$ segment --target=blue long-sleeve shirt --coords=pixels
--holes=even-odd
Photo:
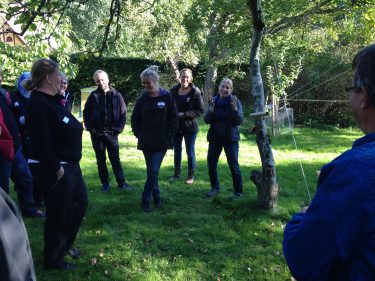
[[[292,275],[299,281],[310,280],[324,281],[367,280],[375,280],[375,133],[371,133],[355,141],[352,148],[344,153],[322,168],[318,183],[317,191],[306,213],[297,213],[287,224],[284,231],[284,239],[283,244],[284,254]]]

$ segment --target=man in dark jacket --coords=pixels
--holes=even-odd
[[[347,88],[350,104],[359,126],[365,135],[354,142],[352,147],[322,168],[319,177],[316,193],[310,205],[302,209],[286,224],[283,243],[284,255],[293,276],[300,281],[308,280],[312,281],[375,280],[375,130],[375,43],[361,50],[355,57],[353,61],[354,77],[352,87]]]
[[[90,132],[92,143],[96,156],[98,168],[99,176],[102,185],[102,189],[105,193],[109,191],[109,185],[108,170],[106,164],[106,149],[107,151],[118,186],[122,190],[132,190],[133,188],[129,186],[125,180],[125,176],[120,161],[118,135],[123,131],[126,120],[126,106],[122,95],[115,89],[109,86],[109,81],[107,73],[102,70],[97,70],[94,74],[93,78],[98,88],[90,94],[86,102],[83,112],[83,118],[86,129]]]

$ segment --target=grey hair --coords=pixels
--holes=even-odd
[[[219,89],[221,87],[223,83],[228,83],[230,85],[231,91],[232,93],[233,87],[233,81],[230,79],[225,77],[225,78],[222,79],[219,85]]]
[[[142,79],[146,77],[148,77],[152,79],[159,88],[159,76],[157,72],[158,70],[158,66],[152,65],[150,66],[141,72],[140,77]]]
[[[68,77],[65,73],[60,73],[60,75],[62,79],[67,81],[69,84],[69,80]]]
[[[352,67],[355,72],[354,75],[354,86],[358,87],[362,87],[366,89],[371,101],[371,103],[375,108],[375,44],[371,44],[358,52],[354,58],[352,63]]]
[[[108,79],[108,75],[107,72],[104,71],[99,69],[100,70],[96,70],[93,75],[94,82],[95,80],[95,79],[98,75],[103,74],[107,76]]]

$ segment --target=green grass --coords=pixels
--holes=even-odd
[[[250,170],[261,168],[254,135],[247,134],[251,124],[246,124],[241,128],[242,139],[240,143],[240,163],[244,184],[244,198],[234,202],[228,200],[233,192],[230,173],[224,153],[220,159],[218,170],[222,188],[222,192],[214,199],[207,198],[205,194],[210,188],[206,164],[207,144],[206,139],[207,125],[201,124],[196,146],[197,160],[196,182],[192,186],[185,185],[183,179],[174,183],[170,183],[168,179],[173,173],[173,151],[168,151],[160,170],[159,183],[164,202],[164,208],[145,215],[140,207],[141,194],[146,174],[144,161],[142,152],[136,149],[136,139],[132,134],[128,124],[120,139],[122,163],[129,183],[138,188],[134,191],[121,192],[117,190],[113,174],[110,174],[112,188],[108,194],[102,194],[94,154],[88,134],[84,134],[83,158],[81,164],[90,200],[87,212],[75,244],[82,251],[77,270],[70,272],[44,272],[41,267],[41,262],[43,243],[43,221],[36,219],[25,219],[34,258],[38,280],[143,280],[219,280],[261,280],[290,280],[291,277],[282,254],[283,226],[295,212],[309,201],[299,163],[301,159],[310,191],[313,195],[316,185],[316,170],[350,147],[353,140],[362,134],[357,130],[341,130],[321,131],[313,129],[296,129],[294,133],[299,150],[295,150],[292,135],[288,134],[271,139],[277,168],[277,176],[281,189],[278,207],[270,212],[258,208],[255,186],[249,181]],[[183,178],[186,176],[186,155],[183,153]],[[97,261],[94,266],[90,262],[94,257]]]

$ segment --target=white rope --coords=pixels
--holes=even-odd
[[[295,96],[291,95],[290,94],[290,98],[295,98],[306,92],[311,91],[311,90],[327,83],[328,82],[333,80],[340,76],[341,76],[350,71],[351,71],[351,69],[347,69],[347,70],[334,76],[331,78],[323,82],[308,89],[299,93],[294,95]]]
[[[309,202],[311,202],[311,196],[309,188],[306,177],[302,163],[301,157],[299,155],[298,157],[299,163],[302,174],[307,192],[309,198]],[[294,143],[295,149],[297,152],[298,150],[297,144],[294,133],[294,128],[292,127],[290,117],[286,109],[286,94],[284,97],[284,101],[285,111],[288,119],[289,127],[292,128],[292,135]],[[279,84],[281,84],[281,83],[278,70],[277,68],[277,64],[273,57],[272,47],[271,50],[271,55],[275,65],[276,76]]]
[[[321,79],[321,77],[325,75],[327,73],[334,69],[338,66],[344,62],[339,62],[339,63],[332,67],[326,71],[324,72],[316,78],[303,85],[299,88],[290,94],[290,96],[291,96],[297,92],[304,88],[308,85],[317,80]]]

